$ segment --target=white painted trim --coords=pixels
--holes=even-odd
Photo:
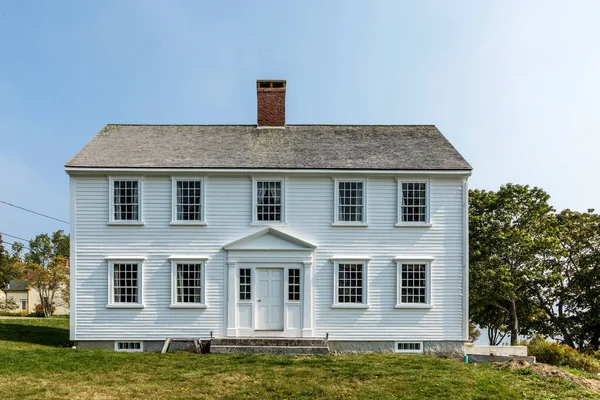
[[[119,257],[111,256],[105,258],[107,261],[108,289],[108,295],[106,308],[112,308],[116,309],[121,308],[123,309],[128,308],[144,308],[144,303],[143,299],[144,291],[143,287],[144,285],[144,257],[122,256]],[[114,284],[114,272],[113,265],[116,263],[132,263],[132,261],[137,261],[138,267],[138,302],[134,303],[126,303],[114,302],[114,292],[113,288]]]
[[[410,354],[418,354],[423,353],[423,342],[421,341],[408,341],[404,340],[402,341],[395,341],[394,344],[394,349],[395,353]],[[399,350],[397,345],[401,343],[417,343],[420,345],[419,348],[421,350]]]
[[[206,256],[196,255],[173,255],[168,257],[168,260],[173,260],[194,261],[200,261],[204,262],[208,260],[210,258]]]
[[[413,261],[417,263],[426,261],[427,262],[431,262],[435,260],[435,258],[430,256],[397,256],[393,259],[396,261]]]
[[[397,269],[396,289],[397,295],[395,309],[412,308],[431,308],[433,307],[431,299],[431,274],[432,264],[434,260],[432,257],[395,257]],[[426,303],[405,303],[401,302],[401,294],[402,264],[426,264]]]
[[[73,341],[77,340],[77,277],[76,271],[77,267],[77,245],[76,241],[77,233],[76,208],[77,207],[76,202],[77,178],[70,176],[69,180],[70,184],[70,257],[69,261],[70,277],[70,340]]]
[[[397,304],[393,307],[396,309],[431,309],[433,306],[430,304],[421,304],[409,303],[405,303],[403,304]]]
[[[348,262],[355,261],[359,261],[363,262],[367,261],[367,262],[371,260],[371,257],[367,256],[353,255],[355,256],[334,256],[329,259],[332,261],[344,261]]]
[[[370,305],[366,304],[349,304],[340,303],[336,304],[332,304],[331,307],[333,309],[368,309]]]
[[[370,259],[367,257],[355,256],[353,257],[332,257],[331,259],[334,267],[333,270],[333,301],[331,308],[369,308],[368,295],[368,263]],[[339,303],[338,293],[339,285],[339,264],[346,264],[344,263],[363,264],[363,278],[362,303]]]
[[[238,174],[279,174],[283,173],[290,174],[323,174],[328,175],[335,174],[362,175],[366,174],[375,175],[448,175],[471,176],[472,170],[376,170],[370,169],[358,170],[336,169],[272,169],[240,168],[141,168],[81,167],[65,167],[65,170],[68,174],[74,172],[83,172],[87,174],[93,173],[104,174],[112,172],[129,173],[133,171],[137,173],[190,173],[213,174],[227,173]]]
[[[170,308],[207,308],[205,295],[206,287],[205,274],[207,258],[203,257],[197,258],[181,258],[181,256],[172,256],[168,258],[171,262],[171,297]],[[181,303],[177,302],[177,264],[183,264],[181,263],[200,264],[201,294],[201,303]]]
[[[369,224],[365,223],[355,223],[351,222],[347,223],[340,222],[342,223],[334,223],[336,222],[332,223],[332,227],[352,227],[365,228],[369,226]]]
[[[114,351],[119,352],[143,352],[144,350],[144,343],[143,341],[133,340],[117,340],[119,341],[114,341]],[[139,350],[131,349],[122,350],[118,349],[118,343],[140,343],[140,348]]]
[[[293,249],[290,251],[298,251],[311,250],[316,248],[317,246],[311,243],[298,238],[273,227],[267,227],[263,229],[229,243],[223,246],[223,249],[228,250],[236,250],[235,246],[243,243],[260,237],[267,234],[271,234],[275,236],[279,237],[289,242],[305,247],[307,249]],[[268,249],[254,249],[255,250],[264,251],[268,251]],[[240,249],[244,251],[253,250],[253,249]],[[276,249],[278,251],[288,251],[286,248],[286,250]]]
[[[170,225],[177,226],[182,225],[207,226],[206,219],[206,179],[203,177],[190,177],[173,175],[171,178],[172,185],[171,198],[171,209],[172,213]],[[182,220],[177,220],[177,211],[176,207],[177,191],[177,181],[188,181],[201,182],[201,219],[192,221]]]
[[[275,225],[280,226],[286,224],[286,177],[257,176],[252,176],[252,219],[251,226],[266,225]],[[257,181],[266,182],[281,182],[281,221],[258,221],[257,216]]]
[[[431,223],[396,223],[394,226],[398,228],[429,228],[433,226]]]
[[[463,310],[464,340],[468,342],[469,336],[469,192],[467,179],[465,179],[463,186],[464,207],[463,210],[463,253],[464,262],[463,279]]]
[[[368,227],[368,179],[360,178],[340,178],[334,177],[334,202],[333,206],[334,210],[334,220],[331,226],[340,227],[338,226],[357,227]],[[339,221],[339,214],[338,210],[339,204],[339,183],[343,183],[346,182],[361,182],[363,185],[363,217],[362,221]]]
[[[430,197],[431,185],[429,179],[415,179],[411,180],[404,178],[397,177],[397,221],[394,227],[431,227],[431,216]],[[426,222],[402,222],[402,183],[426,183]]]
[[[144,176],[108,176],[109,184],[109,218],[107,224],[110,225],[137,226],[144,225],[143,210],[143,197],[144,189],[143,191]],[[138,181],[138,220],[114,220],[114,180],[123,181]]]

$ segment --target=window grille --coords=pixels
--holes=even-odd
[[[338,222],[364,222],[364,197],[363,182],[352,182],[340,181],[338,184]]]
[[[139,289],[138,274],[139,264],[135,263],[115,263],[113,266],[113,289],[114,303],[139,303]]]
[[[197,180],[193,181],[182,181],[176,181],[176,219],[179,221],[202,221],[202,181]]]
[[[363,264],[338,264],[338,303],[359,303],[357,304],[363,303]]]
[[[135,180],[113,180],[113,205],[114,221],[134,221],[139,220],[139,181]]]
[[[202,264],[177,264],[177,303],[202,303],[201,293],[202,279],[201,275]]]
[[[240,269],[240,300],[251,300],[251,269]]]
[[[282,181],[256,181],[256,191],[257,189],[256,198],[256,221],[275,221],[282,222]]]
[[[402,182],[402,222],[427,222],[427,184],[424,182]]]
[[[412,303],[427,304],[426,286],[427,284],[426,271],[426,264],[402,264],[401,281],[401,303]]]
[[[300,301],[300,269],[289,269],[288,286],[288,301]]]

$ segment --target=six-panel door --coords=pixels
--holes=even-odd
[[[284,326],[283,321],[283,281],[284,273],[282,268],[257,268],[258,276],[257,317],[257,322],[256,329],[263,330],[283,330]]]

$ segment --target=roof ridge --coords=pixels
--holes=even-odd
[[[216,126],[243,127],[256,127],[256,124],[166,124],[122,123],[109,123],[105,126],[177,126],[207,127]],[[375,127],[379,126],[386,127],[395,127],[399,126],[406,127],[435,127],[435,124],[287,124],[284,126],[332,126],[355,127]]]

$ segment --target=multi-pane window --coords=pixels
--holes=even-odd
[[[288,301],[300,301],[300,269],[289,269],[288,274]]]
[[[112,263],[113,271],[113,280],[112,284],[113,292],[113,303],[140,303],[139,299],[140,291],[139,272],[140,264],[136,263]]]
[[[251,300],[251,269],[245,268],[240,269],[240,283],[239,292],[240,300]]]
[[[175,221],[203,221],[202,186],[202,180],[176,180],[175,191]]]
[[[422,347],[422,343],[420,342],[396,342],[396,352],[399,353],[421,353],[423,352]]]
[[[198,263],[176,263],[176,303],[193,303],[202,304],[202,264]]]
[[[401,263],[400,290],[400,303],[405,304],[427,304],[427,264],[423,263]]]
[[[117,351],[128,352],[139,352],[143,351],[142,344],[141,342],[116,342],[115,350]]]
[[[401,223],[427,223],[427,182],[401,182]]]
[[[337,302],[341,304],[363,304],[364,276],[364,263],[339,263],[337,271],[338,275],[337,278],[338,282],[337,287]]]
[[[346,222],[365,223],[365,200],[364,181],[337,181],[337,222]]]
[[[113,187],[113,221],[138,221],[140,220],[139,216],[140,204],[139,188],[140,180],[124,180],[116,179],[112,181]]]
[[[281,222],[283,221],[282,214],[282,181],[266,181],[256,180],[256,222],[268,221]]]

